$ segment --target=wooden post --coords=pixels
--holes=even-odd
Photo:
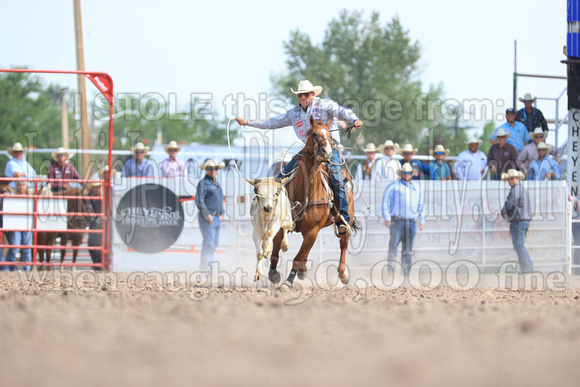
[[[66,97],[67,95],[68,88],[62,89],[61,113],[61,118],[62,140],[62,146],[68,149],[69,147],[69,140],[68,117],[68,110]]]
[[[90,148],[87,107],[86,98],[85,75],[79,74],[78,77],[78,91],[80,95],[81,113],[80,119],[81,135],[80,147],[86,151]],[[75,29],[76,45],[77,70],[81,71],[85,71],[84,64],[83,44],[82,31],[82,22],[81,15],[80,0],[73,0],[74,4]],[[82,158],[81,175],[89,169],[90,155],[86,152],[82,152]]]

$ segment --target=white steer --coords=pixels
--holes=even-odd
[[[273,178],[269,177],[261,179],[246,179],[248,183],[254,186],[254,191],[256,195],[253,200],[251,206],[251,216],[253,228],[253,237],[256,248],[257,258],[257,266],[254,281],[258,281],[262,276],[262,258],[269,259],[272,253],[273,243],[273,239],[280,229],[282,229],[283,235],[281,246],[282,251],[288,251],[288,246],[287,231],[293,229],[294,225],[291,213],[291,207],[284,184],[287,179]]]

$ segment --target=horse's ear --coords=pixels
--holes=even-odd
[[[311,115],[310,120],[310,126],[313,127],[315,122],[313,115]]]
[[[330,128],[332,121],[332,117],[330,117],[327,121],[325,126],[326,126],[327,129]]]

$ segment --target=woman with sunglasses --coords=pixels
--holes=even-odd
[[[70,152],[63,147],[59,147],[56,152],[51,154],[54,161],[52,163],[48,170],[47,175],[48,179],[56,179],[51,182],[51,189],[53,193],[59,192],[69,188],[70,186],[69,182],[63,182],[62,179],[81,179],[73,164],[67,161],[70,156]]]
[[[199,210],[198,218],[200,229],[203,239],[200,261],[200,271],[206,271],[211,270],[212,263],[215,261],[214,256],[215,250],[219,243],[220,230],[220,226],[223,219],[224,210],[223,203],[223,191],[217,179],[217,171],[225,167],[223,162],[219,163],[213,159],[209,159],[200,165],[200,169],[205,170],[207,174],[199,181],[195,198],[195,203]]]

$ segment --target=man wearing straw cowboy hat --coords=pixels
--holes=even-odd
[[[377,150],[374,143],[368,143],[363,150],[367,158],[363,166],[362,170],[364,179],[369,179],[374,178],[375,172],[374,168],[376,164],[377,158],[376,156]]]
[[[551,149],[551,146],[542,142],[537,145],[538,159],[532,161],[530,165],[529,175],[528,180],[553,180],[561,178],[561,172],[557,162],[551,159],[547,156]]]
[[[498,142],[495,135],[498,130],[503,129],[505,132],[510,134],[507,142],[515,147],[518,152],[522,151],[523,147],[528,143],[531,142],[531,138],[525,125],[515,119],[515,113],[513,108],[507,108],[505,115],[506,119],[506,123],[500,126],[490,135],[489,139],[492,145],[494,145]]]
[[[428,165],[434,170],[433,180],[451,180],[451,174],[449,166],[444,161],[445,157],[450,153],[450,149],[446,149],[441,145],[437,145],[434,150],[430,150],[428,153],[436,159]]]
[[[530,200],[528,192],[519,182],[525,178],[523,173],[511,168],[508,172],[501,175],[502,180],[507,180],[511,188],[503,208],[501,210],[501,214],[503,218],[510,222],[510,233],[512,240],[513,247],[517,254],[520,267],[522,274],[528,273],[533,271],[533,264],[524,243],[529,226],[532,217]]]
[[[518,169],[528,176],[531,162],[538,159],[537,147],[539,143],[544,142],[547,136],[548,132],[545,132],[539,127],[534,130],[532,138],[533,138],[533,142],[526,145],[523,149],[519,154],[517,160]],[[554,156],[557,163],[560,164],[562,154],[563,156],[564,149],[551,146],[550,155]]]
[[[458,156],[454,164],[454,171],[455,175],[458,180],[481,180],[483,174],[487,165],[487,156],[478,148],[483,144],[482,140],[475,138],[477,137],[471,136],[466,143],[468,146],[468,150],[461,152]]]
[[[23,148],[22,143],[16,142],[12,147],[8,147],[7,152],[11,158],[6,165],[5,169],[5,173],[6,177],[17,177],[36,178],[36,173],[32,166],[23,158],[28,148]],[[12,181],[11,187],[14,191],[16,188],[16,184]]]
[[[134,153],[134,158],[129,159],[125,164],[122,173],[122,177],[153,177],[153,166],[145,156],[150,149],[147,145],[146,147],[142,142],[138,142],[132,150],[133,155]]]
[[[524,103],[524,108],[517,111],[516,116],[516,120],[524,124],[530,134],[535,130],[533,129],[540,127],[544,132],[548,132],[548,126],[543,114],[539,109],[533,107],[533,103],[536,101],[536,97],[532,97],[531,93],[527,92],[524,96],[519,98],[519,101]]]
[[[411,144],[406,144],[400,149],[399,153],[403,156],[403,163],[401,164],[407,163],[411,165],[413,169],[413,173],[412,180],[429,180],[433,178],[434,174],[433,169],[426,164],[418,160],[414,160],[413,157],[417,150],[413,148]]]
[[[170,156],[161,163],[161,169],[162,177],[187,177],[187,171],[185,163],[183,161],[176,158],[177,154],[182,148],[178,145],[176,141],[171,141],[168,145],[163,147],[165,151]]]
[[[425,222],[423,193],[420,189],[419,185],[412,182],[413,172],[413,167],[406,162],[401,169],[396,172],[402,177],[387,186],[382,201],[382,206],[381,210],[385,226],[389,228],[390,238],[388,252],[388,261],[392,266],[395,262],[399,243],[402,242],[402,263],[404,275],[408,277],[412,264],[412,252],[414,239],[416,232],[416,223],[419,218],[419,230],[422,230]]]
[[[378,164],[376,167],[380,173],[379,177],[386,180],[393,181],[397,179],[397,171],[401,169],[401,165],[399,161],[394,158],[394,154],[399,152],[399,147],[398,143],[394,143],[390,140],[386,140],[385,143],[379,146],[377,151],[382,154],[380,158],[378,158]]]
[[[495,175],[495,180],[500,180],[501,174],[509,169],[517,169],[517,161],[518,153],[513,145],[506,142],[512,133],[506,132],[501,127],[496,131],[495,136],[497,139],[497,143],[490,148],[487,158],[490,169]]]
[[[199,210],[198,220],[203,239],[200,261],[200,270],[205,271],[209,269],[212,262],[214,262],[214,253],[216,248],[219,243],[220,229],[220,225],[223,220],[224,209],[223,204],[223,192],[219,183],[216,178],[218,170],[226,167],[223,162],[219,163],[214,159],[209,159],[200,165],[200,169],[205,170],[207,174],[199,181],[195,198],[196,205]]]
[[[59,147],[56,152],[51,153],[53,160],[48,170],[47,175],[48,179],[58,179],[51,182],[51,188],[52,192],[59,192],[63,190],[68,189],[70,185],[69,182],[64,182],[60,179],[81,179],[76,169],[71,163],[67,161],[70,156],[70,152],[63,147]]]
[[[329,99],[322,99],[318,97],[322,90],[322,86],[313,86],[309,80],[303,80],[299,82],[298,91],[290,90],[299,98],[299,104],[285,113],[264,121],[253,120],[249,121],[240,117],[236,117],[237,124],[244,126],[250,126],[262,129],[275,129],[288,126],[292,126],[298,138],[304,142],[307,140],[306,133],[309,128],[311,115],[318,122],[325,122],[332,117],[330,129],[336,144],[340,143],[337,120],[350,121],[356,129],[362,127],[363,123],[352,110],[341,106]],[[332,155],[326,167],[331,171],[330,176],[331,184],[342,217],[349,224],[348,205],[343,180],[340,175],[342,160],[339,150],[334,145]],[[299,157],[295,157],[284,169],[283,174],[287,175],[295,168]],[[339,234],[344,234],[348,232],[348,227],[342,223],[342,218],[337,222]]]

